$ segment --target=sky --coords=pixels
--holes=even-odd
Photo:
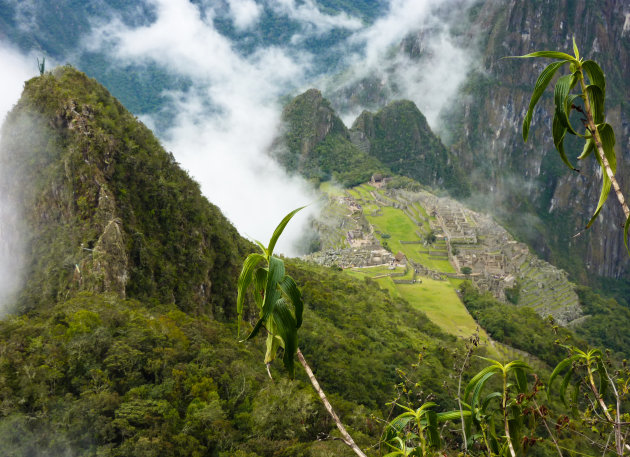
[[[69,54],[66,60],[71,63],[83,52],[106,53],[112,65],[156,65],[175,76],[185,78],[192,83],[185,91],[166,91],[171,122],[159,134],[162,143],[200,184],[205,197],[219,206],[243,236],[266,242],[283,216],[296,207],[308,205],[289,225],[278,245],[279,251],[289,255],[299,254],[299,242],[310,217],[316,215],[319,207],[317,194],[299,176],[289,176],[266,152],[280,128],[281,99],[288,94],[295,95],[315,85],[327,87],[333,76],[316,60],[322,56],[308,50],[309,39],[342,31],[345,37],[334,51],[341,55],[345,71],[344,84],[351,85],[369,75],[399,87],[399,95],[415,101],[433,128],[438,128],[440,110],[453,98],[465,75],[457,69],[469,64],[471,58],[451,38],[446,27],[434,14],[435,9],[455,0],[389,0],[382,16],[370,23],[346,13],[330,15],[314,0],[258,0],[227,0],[221,3],[204,0],[197,5],[185,0],[146,0],[154,12],[153,20],[127,21],[113,13],[92,18],[89,29],[80,40],[81,46]],[[6,112],[18,98],[24,80],[37,74],[35,54],[18,52],[10,43],[0,41],[0,117],[4,118]],[[217,29],[214,19],[218,16],[228,19],[239,34],[255,31],[266,9],[297,24],[294,32],[283,43],[255,46],[244,54],[237,43]],[[398,52],[401,40],[421,27],[433,30],[422,42],[427,57],[421,62],[412,60]],[[156,125],[155,113],[135,113],[150,127]],[[352,112],[340,113],[348,124],[362,110],[357,105]],[[24,21],[29,21],[27,9],[20,12]]]

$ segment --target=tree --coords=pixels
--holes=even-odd
[[[615,136],[612,126],[605,121],[605,105],[606,83],[604,74],[600,66],[594,60],[585,60],[581,58],[574,38],[573,41],[574,56],[562,52],[552,51],[539,51],[517,57],[522,58],[547,58],[558,59],[546,67],[541,73],[536,82],[522,128],[524,142],[527,140],[534,109],[544,91],[558,70],[569,63],[570,73],[558,78],[554,91],[555,108],[552,126],[552,133],[554,144],[563,162],[571,169],[579,173],[567,157],[564,147],[564,140],[567,133],[584,139],[585,143],[578,160],[586,159],[595,150],[594,155],[602,171],[603,183],[598,205],[586,228],[590,227],[599,214],[607,198],[612,187],[625,215],[624,234],[624,242],[630,256],[630,249],[628,245],[628,231],[630,227],[630,211],[615,176],[616,169]],[[573,110],[585,116],[581,119],[584,130],[581,134],[570,123],[570,115]],[[571,93],[579,82],[579,93],[575,94]],[[576,104],[581,100],[582,104]]]
[[[259,310],[259,318],[246,340],[254,338],[264,326],[267,332],[265,363],[270,377],[269,365],[275,358],[279,348],[283,349],[283,363],[292,378],[294,374],[294,359],[296,355],[328,412],[334,421],[346,444],[360,457],[366,457],[346,430],[320,386],[311,369],[297,345],[297,331],[302,323],[303,304],[300,291],[292,277],[285,274],[284,262],[280,258],[273,256],[273,250],[284,229],[293,216],[304,207],[301,207],[289,213],[276,228],[267,247],[256,241],[262,253],[251,253],[245,260],[238,281],[237,310],[239,334],[242,321],[243,309],[246,294],[252,285],[255,302]]]

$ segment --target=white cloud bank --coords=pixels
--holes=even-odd
[[[351,86],[365,78],[377,78],[383,86],[396,89],[395,97],[412,100],[424,114],[432,128],[438,128],[440,114],[446,105],[454,99],[469,70],[473,65],[474,58],[470,49],[465,49],[449,34],[448,26],[437,15],[437,9],[455,8],[464,9],[470,2],[459,0],[390,0],[389,13],[377,20],[370,26],[357,31],[349,38],[349,43],[359,46],[361,50],[348,56],[347,61],[349,69],[345,76],[344,85]],[[418,47],[423,51],[420,59],[410,58],[401,49],[401,41],[410,36],[414,36],[418,41]],[[348,120],[359,114],[363,107],[356,107],[352,113],[345,113],[344,119]],[[339,88],[330,87],[329,90],[333,91]]]
[[[262,11],[262,6],[257,4],[254,0],[228,0],[228,3],[232,19],[235,26],[238,30],[244,30],[252,27],[257,23]]]
[[[96,28],[90,44],[92,48],[108,49],[119,63],[141,62],[158,64],[172,73],[189,77],[193,84],[189,91],[169,93],[174,117],[172,126],[165,134],[164,144],[201,185],[203,193],[224,212],[243,235],[266,242],[283,216],[296,207],[311,203],[317,198],[302,179],[288,176],[265,152],[277,131],[281,109],[277,99],[298,81],[308,65],[308,59],[297,60],[278,48],[261,49],[246,58],[235,52],[231,42],[213,27],[211,9],[204,14],[187,0],[152,0],[157,12],[157,20],[146,27],[131,28],[116,20]],[[293,245],[305,227],[308,211],[303,211],[287,229],[287,234],[278,245],[280,251],[294,255]]]
[[[23,233],[20,227],[21,218],[12,199],[12,194],[5,184],[10,181],[6,178],[11,172],[0,162],[0,317],[10,311],[9,304],[13,302],[13,297],[21,285],[24,249]],[[35,56],[25,56],[8,44],[0,42],[0,67],[4,70],[0,71],[0,124],[4,123],[6,115],[18,100],[23,88],[24,81],[34,76],[37,71],[36,60]]]

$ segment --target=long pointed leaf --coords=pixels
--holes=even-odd
[[[303,308],[303,304],[300,291],[295,282],[289,275],[285,275],[283,279],[279,282],[279,286],[286,295],[290,300],[295,310],[295,317],[297,324],[297,328],[300,328],[302,321]]]
[[[511,58],[532,58],[537,57],[552,58],[564,60],[572,62],[577,62],[577,60],[572,56],[568,54],[560,52],[554,51],[537,51],[535,52],[520,56],[514,56]]]
[[[585,144],[582,153],[578,158],[578,160],[582,160],[589,156],[593,151],[595,147],[595,143],[592,137],[586,137],[585,142]]]
[[[492,372],[497,372],[500,370],[499,366],[491,365],[484,368],[471,379],[468,384],[465,390],[464,394],[464,398],[467,403],[469,403],[468,398],[470,393],[480,379],[484,377],[487,373]]]
[[[614,132],[612,128],[609,124],[602,124],[597,126],[606,158],[614,175],[616,171],[616,158],[614,150],[615,140]],[[595,154],[597,160],[602,170],[602,176],[603,182],[599,202],[593,215],[586,226],[587,229],[594,223],[609,195],[611,187],[611,182],[605,169],[603,162],[598,154]]]
[[[571,379],[573,375],[573,370],[571,367],[564,376],[563,380],[560,387],[559,394],[565,406],[567,405],[566,400],[566,390]]]
[[[596,85],[591,84],[586,87],[586,91],[591,103],[591,107],[593,112],[593,117],[596,124],[600,124],[604,122],[605,118],[604,113],[605,105],[604,94],[600,87]]]
[[[284,345],[283,363],[292,378],[294,374],[294,358],[297,352],[297,328],[295,319],[284,299],[279,299],[273,309],[272,314],[273,321],[278,335],[282,338]]]
[[[567,100],[571,89],[575,83],[576,80],[573,74],[565,75],[559,78],[556,84],[554,92],[554,101],[556,109],[556,114],[562,126],[566,128],[570,132],[575,135],[576,133],[570,123],[567,108]]]
[[[554,115],[552,126],[552,132],[554,143],[559,154],[564,163],[572,170],[577,170],[571,163],[568,159],[565,152],[563,143],[565,135],[567,130],[562,124],[558,117],[557,112]]]
[[[522,368],[515,368],[514,371],[516,382],[517,388],[519,393],[526,393],[527,391],[527,379],[525,373]]]
[[[595,62],[591,60],[583,61],[581,65],[585,72],[586,72],[591,84],[597,85],[602,91],[605,96],[606,89],[606,83],[605,79],[604,74],[600,66]]]
[[[528,110],[523,121],[522,132],[525,143],[527,140],[533,114],[533,111],[540,98],[551,80],[558,69],[562,67],[567,61],[563,61],[561,62],[554,62],[548,65],[541,73],[538,78],[534,87],[530,101]]]
[[[462,414],[465,418],[470,417],[471,413],[470,411],[463,411],[455,410],[453,411],[443,412],[437,413],[437,420],[440,422],[445,422],[451,420],[451,421],[456,420],[461,420]]]
[[[272,256],[276,243],[278,239],[282,233],[288,223],[296,213],[306,206],[303,206],[292,211],[284,217],[284,218],[276,228],[270,240],[267,250],[267,255]]]
[[[547,392],[549,396],[553,386],[553,382],[558,375],[566,368],[572,365],[574,361],[581,357],[577,354],[560,361],[553,371],[549,379]]]
[[[496,371],[487,373],[477,382],[473,391],[473,394],[471,402],[471,407],[473,411],[474,411],[478,404],[478,400],[482,390],[485,384],[492,376],[496,374]]]
[[[252,280],[253,274],[257,265],[265,260],[263,256],[256,253],[252,253],[245,259],[241,273],[238,279],[237,311],[238,319],[238,331],[240,335],[240,325],[242,321],[243,306],[246,292]]]
[[[276,257],[270,257],[264,296],[261,313],[260,317],[254,328],[246,340],[254,338],[262,326],[268,319],[272,312],[281,295],[278,289],[278,282],[284,277],[285,271],[284,262]]]

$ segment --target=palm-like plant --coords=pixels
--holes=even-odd
[[[597,413],[597,408],[603,416],[604,420],[612,429],[614,436],[616,454],[622,456],[628,449],[626,443],[627,433],[622,429],[628,426],[628,422],[622,419],[622,406],[624,393],[618,390],[614,381],[608,373],[603,358],[602,350],[596,349],[591,349],[585,352],[575,347],[567,347],[571,355],[560,362],[555,368],[550,377],[548,394],[551,394],[554,380],[565,370],[559,393],[564,403],[566,391],[574,375],[578,375],[587,387],[587,395],[591,400],[591,411]],[[608,407],[605,400],[610,388],[615,401],[615,407]],[[573,401],[577,404],[579,386],[575,386]],[[599,377],[597,382],[595,376]]]
[[[302,323],[303,304],[300,291],[292,277],[285,274],[284,262],[273,254],[276,243],[288,223],[295,214],[303,208],[303,206],[289,213],[280,223],[275,230],[267,247],[256,241],[262,253],[251,253],[245,260],[238,282],[237,310],[239,333],[241,326],[245,296],[248,289],[253,285],[254,299],[259,311],[259,318],[246,340],[254,338],[263,326],[267,331],[265,364],[269,365],[274,359],[279,348],[284,348],[283,361],[284,365],[292,378],[294,373],[294,358],[297,352],[297,331]]]
[[[472,378],[465,390],[464,396],[472,415],[472,421],[480,431],[488,451],[500,455],[506,455],[517,456],[514,447],[515,436],[520,433],[522,418],[523,399],[527,391],[527,385],[526,370],[530,370],[529,366],[521,361],[513,361],[506,364],[484,357],[479,357],[491,363]],[[493,399],[500,399],[500,408],[503,418],[503,430],[505,434],[503,437],[496,433],[493,416],[489,407]],[[502,389],[482,396],[483,389],[487,382],[496,374],[501,375]],[[509,382],[510,378],[515,382]]]
[[[273,256],[275,245],[288,223],[297,212],[305,207],[301,207],[287,214],[274,231],[267,247],[256,241],[262,253],[252,253],[245,260],[238,282],[237,310],[239,334],[242,321],[246,292],[252,287],[255,302],[259,311],[259,317],[252,330],[245,340],[253,339],[263,327],[267,332],[265,363],[270,376],[269,365],[275,358],[279,348],[283,348],[283,363],[292,378],[294,374],[294,359],[296,355],[304,368],[313,386],[336,425],[342,436],[343,441],[360,457],[366,457],[343,426],[298,347],[297,332],[302,323],[303,305],[301,293],[294,280],[286,274],[284,263],[280,258]]]
[[[558,70],[569,63],[570,73],[557,79],[554,91],[555,110],[552,125],[552,133],[554,144],[563,162],[572,170],[578,171],[569,160],[564,148],[564,140],[567,134],[583,138],[585,142],[583,150],[578,160],[585,159],[595,150],[595,157],[602,171],[603,183],[599,200],[596,208],[585,228],[590,227],[599,214],[607,198],[612,187],[625,214],[624,241],[628,250],[628,231],[630,227],[630,211],[615,176],[616,169],[615,136],[612,126],[605,120],[605,105],[606,83],[603,71],[595,61],[581,58],[574,38],[573,47],[574,55],[555,51],[540,51],[517,57],[524,58],[548,58],[557,59],[543,70],[536,81],[527,112],[522,127],[524,142],[527,140],[534,109],[546,88]],[[573,109],[584,116],[582,120],[584,130],[581,134],[571,125],[570,116]],[[578,94],[571,93],[579,82]],[[576,104],[580,100],[583,106]]]

